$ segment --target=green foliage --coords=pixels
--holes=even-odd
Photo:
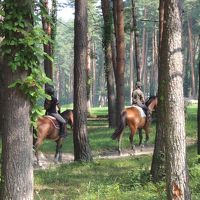
[[[17,80],[16,80],[9,86],[10,88],[17,87],[29,98],[33,108],[31,112],[31,121],[33,122],[40,112],[39,108],[36,104],[37,100],[41,98],[45,98],[46,96],[43,89],[43,85],[47,83],[51,84],[51,80],[45,75],[40,66],[40,60],[44,57],[51,59],[41,48],[41,44],[47,44],[50,40],[40,28],[33,26],[34,21],[38,17],[34,12],[30,13],[32,10],[32,5],[25,3],[20,7],[12,1],[7,1],[3,4],[5,12],[4,20],[0,27],[1,32],[4,38],[0,45],[1,45],[1,55],[8,63],[14,73],[19,70],[26,71],[28,75]],[[26,6],[30,6],[28,10]]]

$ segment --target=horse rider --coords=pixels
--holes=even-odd
[[[142,85],[140,81],[137,81],[136,83],[135,90],[133,90],[132,95],[132,105],[136,105],[142,108],[144,111],[147,117],[147,120],[151,121],[151,114],[148,108],[145,104],[145,100],[144,95],[142,89]]]
[[[46,95],[47,93],[50,97],[50,100],[46,98],[44,103],[44,107],[46,111],[45,114],[45,115],[49,115],[55,117],[59,123],[60,125],[60,137],[65,137],[66,135],[66,122],[64,118],[59,114],[60,112],[60,107],[58,99],[54,96],[54,88],[50,86],[49,86],[45,89]],[[58,112],[57,110],[58,107]]]

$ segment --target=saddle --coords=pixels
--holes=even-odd
[[[141,117],[146,117],[146,115],[144,111],[140,106],[136,105],[132,105],[132,107],[135,107],[138,111],[139,109],[139,111],[141,115]]]
[[[44,117],[49,119],[52,123],[56,129],[60,129],[60,125],[56,118],[52,116],[48,115],[45,115]]]

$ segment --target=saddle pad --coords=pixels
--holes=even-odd
[[[56,129],[60,129],[59,123],[58,122],[56,118],[52,116],[48,115],[45,115],[47,116],[43,116],[49,119],[53,124]]]
[[[140,107],[136,105],[132,105],[132,107],[134,107],[138,109],[140,111],[141,117],[146,117],[146,115],[141,107]]]

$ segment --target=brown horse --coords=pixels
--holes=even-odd
[[[141,147],[141,151],[144,145],[142,143],[142,129],[144,129],[146,134],[146,140],[145,142],[147,143],[149,139],[149,127],[150,123],[149,120],[146,119],[146,116],[141,108],[136,106],[132,106],[127,108],[126,108],[121,112],[120,119],[120,124],[119,126],[112,135],[112,139],[117,139],[118,141],[118,151],[120,155],[121,153],[121,143],[122,135],[124,128],[128,125],[130,129],[130,134],[129,138],[132,149],[135,153],[135,146],[133,140],[133,138],[138,128],[139,132],[139,137],[140,139],[139,144]],[[145,103],[148,108],[150,112],[152,112],[156,109],[157,105],[157,98],[156,96],[152,96]]]
[[[55,162],[62,162],[62,146],[64,138],[59,136],[59,133],[60,129],[59,124],[55,118],[51,116],[42,116],[38,118],[37,123],[37,130],[33,130],[37,132],[37,138],[33,138],[34,144],[35,155],[37,160],[37,165],[41,165],[39,163],[39,159],[38,150],[42,143],[44,139],[47,139],[52,140],[56,142],[56,149],[55,158]],[[70,123],[71,127],[73,127],[73,114],[72,110],[67,110],[61,113],[61,115],[66,121],[66,123]]]

